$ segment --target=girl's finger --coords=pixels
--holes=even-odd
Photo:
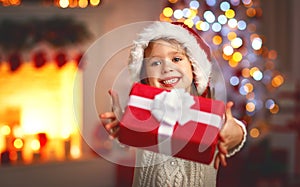
[[[215,159],[214,166],[215,169],[218,169],[220,164],[220,161],[219,154],[218,154]]]
[[[232,114],[231,109],[234,104],[232,101],[228,101],[230,102],[227,102],[226,107],[226,118],[228,119],[233,118]]]

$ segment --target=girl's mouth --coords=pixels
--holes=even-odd
[[[178,84],[179,78],[172,78],[168,79],[162,80],[159,81],[161,85],[163,85],[165,87],[174,87],[175,84],[176,86],[177,82]]]

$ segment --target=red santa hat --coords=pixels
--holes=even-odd
[[[212,69],[210,49],[206,42],[193,30],[184,24],[180,22],[175,22],[171,23],[167,22],[154,22],[143,30],[139,35],[137,40],[134,41],[134,45],[130,53],[129,63],[128,65],[129,71],[132,77],[133,81],[141,81],[141,70],[144,57],[144,49],[148,46],[150,41],[154,40],[163,39],[173,39],[179,42],[186,51],[186,53],[193,66],[194,80],[199,95],[203,94],[207,87],[209,82]]]

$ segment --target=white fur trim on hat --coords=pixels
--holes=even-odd
[[[139,35],[138,39],[136,40],[130,54],[128,68],[134,82],[135,81],[140,81],[140,76],[144,55],[144,50],[148,45],[151,40],[155,40],[163,38],[168,39],[174,39],[178,41],[182,46],[182,47],[186,49],[186,53],[192,63],[194,71],[195,77],[195,85],[197,85],[197,90],[200,95],[206,90],[210,78],[211,70],[211,64],[206,53],[201,47],[194,35],[191,32],[179,25],[175,25],[171,23],[167,22],[155,22],[144,29]]]

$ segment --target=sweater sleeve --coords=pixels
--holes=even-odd
[[[227,155],[226,156],[226,157],[230,157],[234,155],[241,150],[244,145],[246,141],[247,133],[246,126],[242,121],[238,120],[235,118],[234,117],[235,122],[242,128],[243,132],[243,138],[240,144],[238,145],[234,148],[230,150],[229,151]]]

